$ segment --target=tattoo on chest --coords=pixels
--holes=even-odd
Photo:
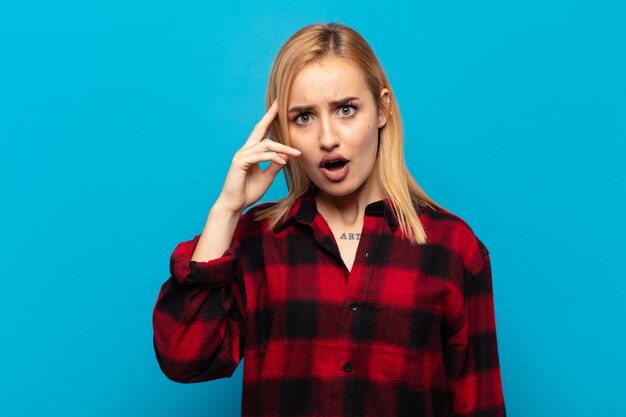
[[[359,240],[360,238],[361,233],[347,233],[343,232],[339,238],[339,239],[344,240]]]

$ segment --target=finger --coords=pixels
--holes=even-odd
[[[285,165],[281,165],[276,163],[271,163],[266,169],[262,171],[262,172],[267,179],[273,181],[277,174],[283,167]]]
[[[244,146],[249,146],[254,143],[260,142],[267,134],[271,125],[277,114],[278,108],[278,103],[275,99],[273,103],[265,114],[261,119],[255,126],[252,132],[246,142]]]
[[[271,150],[276,152],[280,152],[286,154],[296,157],[300,156],[302,153],[301,151],[295,148],[274,141],[268,138],[264,139],[264,140],[241,151],[242,154],[248,154],[262,151],[263,150]]]
[[[276,142],[270,139],[271,140],[265,141],[265,146],[266,144],[267,148],[273,150],[277,152],[281,152],[294,156],[299,156],[303,153],[300,150],[278,142]]]
[[[255,163],[258,163],[264,161],[272,161],[282,166],[288,163],[283,159],[275,152],[261,152],[257,153],[242,155],[240,158],[241,163],[249,166]]]

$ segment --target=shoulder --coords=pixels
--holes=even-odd
[[[247,208],[247,210],[243,212],[240,218],[239,223],[240,227],[250,230],[254,230],[255,233],[261,233],[261,231],[265,231],[267,229],[265,227],[269,221],[269,216],[267,215],[259,218],[259,214],[265,210],[275,206],[279,202],[274,201],[270,202],[264,202],[258,203],[252,206]]]
[[[270,202],[264,202],[258,203],[248,208],[242,215],[241,219],[251,222],[258,222],[256,219],[257,214],[258,214],[264,210],[276,205],[278,203],[274,201]]]
[[[489,254],[487,247],[478,236],[468,222],[459,215],[448,210],[426,207],[421,209],[420,218],[429,238],[429,243],[446,247],[462,259],[463,267],[473,274],[477,273],[484,267],[485,259]]]

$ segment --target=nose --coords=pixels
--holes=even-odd
[[[321,122],[322,127],[319,140],[320,148],[324,150],[329,151],[339,145],[339,140],[337,136],[334,131],[331,120],[326,119]]]

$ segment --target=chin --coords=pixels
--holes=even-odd
[[[360,189],[365,183],[365,181],[363,181],[356,186],[352,183],[336,183],[328,182],[325,178],[321,178],[318,182],[312,181],[318,189],[326,194],[326,195],[334,197],[342,197],[350,195],[354,193]]]

